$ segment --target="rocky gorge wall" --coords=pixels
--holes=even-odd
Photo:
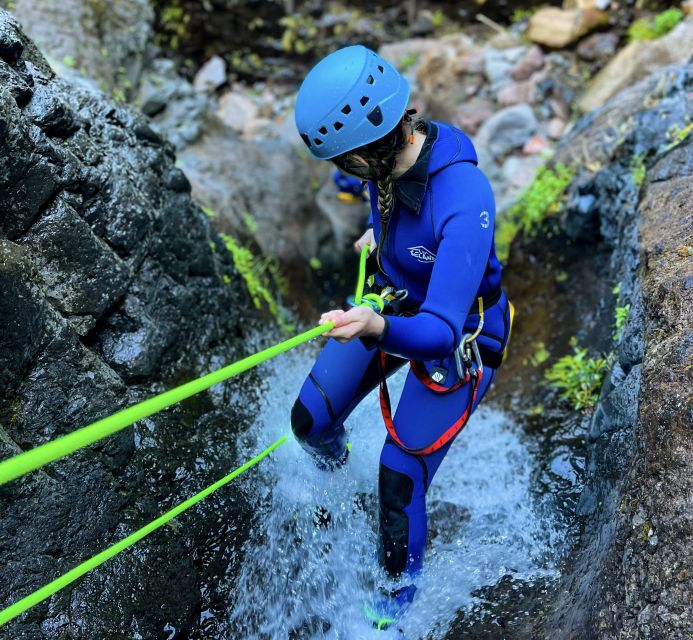
[[[568,287],[576,292],[570,296],[525,291],[527,323],[570,318],[579,340],[593,351],[612,351],[612,363],[593,414],[586,423],[587,462],[584,487],[574,511],[581,524],[580,542],[567,560],[542,635],[553,638],[685,638],[690,636],[693,574],[690,551],[693,532],[690,510],[692,483],[693,400],[690,362],[693,355],[692,289],[693,265],[693,219],[691,215],[693,142],[689,134],[692,108],[693,69],[690,64],[663,69],[613,98],[604,107],[581,119],[560,145],[550,164],[571,166],[576,172],[558,214],[535,234],[516,242],[509,267],[511,295],[519,273],[555,274],[564,268],[569,274]],[[623,332],[612,340],[615,305],[631,308]],[[583,309],[585,292],[592,301],[591,308]],[[615,298],[610,290],[620,283],[620,291]],[[545,313],[558,304],[565,308]]]
[[[4,459],[245,355],[256,331],[250,298],[225,246],[190,196],[190,183],[174,162],[173,148],[151,129],[145,119],[99,95],[58,79],[9,13],[0,10],[0,389],[0,457]],[[210,390],[80,452],[0,488],[0,607],[5,607],[139,527],[224,474],[237,463],[237,437],[253,417],[256,393],[252,373],[241,380]],[[167,628],[192,637],[208,634],[229,596],[228,575],[240,561],[244,532],[251,522],[241,490],[234,485],[136,549],[110,562],[0,631],[2,638],[113,637],[153,638],[168,635]]]

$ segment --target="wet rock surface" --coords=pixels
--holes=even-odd
[[[630,313],[622,335],[614,345],[614,363],[605,381],[586,436],[587,450],[586,483],[576,512],[584,518],[582,542],[574,554],[574,566],[565,574],[547,629],[550,636],[615,638],[621,637],[684,638],[693,624],[685,604],[692,596],[690,549],[692,529],[685,505],[691,494],[691,376],[683,364],[693,353],[690,332],[692,308],[689,281],[693,272],[688,249],[693,238],[690,213],[690,180],[693,149],[690,139],[679,139],[672,133],[686,127],[691,109],[690,93],[693,81],[690,67],[667,68],[616,97],[603,108],[579,122],[553,160],[589,168],[571,186],[561,225],[567,234],[584,242],[591,238],[610,248],[610,281],[622,283],[618,304],[630,303]]]
[[[0,458],[7,458],[245,355],[251,348],[244,342],[253,332],[252,303],[222,243],[190,195],[190,184],[174,163],[173,148],[151,129],[146,120],[102,97],[54,78],[47,64],[7,12],[0,10],[0,384]],[[228,472],[249,450],[238,451],[237,438],[251,420],[255,401],[252,373],[244,378],[199,395],[77,453],[0,488],[0,555],[3,567],[0,583],[0,607],[11,604],[139,527]],[[210,637],[229,588],[229,575],[241,560],[240,545],[251,522],[240,487],[231,486],[190,513],[3,628],[2,638],[170,637],[171,630],[188,637]]]

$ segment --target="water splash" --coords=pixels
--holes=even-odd
[[[458,612],[479,603],[472,594],[481,587],[496,584],[505,574],[524,581],[557,577],[555,540],[560,538],[530,490],[530,479],[535,463],[527,443],[505,414],[484,406],[475,414],[446,457],[428,493],[429,519],[429,545],[417,597],[399,624],[405,635],[396,629],[378,633],[363,619],[362,606],[386,579],[376,560],[377,522],[377,476],[379,455],[385,433],[380,416],[376,393],[366,398],[347,421],[353,447],[346,467],[333,473],[319,471],[293,438],[273,455],[273,460],[245,483],[256,504],[258,525],[245,548],[246,562],[236,581],[235,598],[227,619],[232,637],[273,639],[298,638],[332,639],[349,638],[443,638]],[[268,364],[263,373],[272,382],[263,401],[262,417],[256,426],[258,442],[271,441],[289,429],[290,410],[303,379],[307,375],[315,355],[311,350],[285,355],[280,363]],[[314,516],[317,505],[329,510],[332,522],[326,527],[315,526]],[[401,392],[404,371],[393,378],[392,391],[395,396]]]

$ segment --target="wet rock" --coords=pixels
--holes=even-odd
[[[537,122],[531,107],[525,103],[516,106],[508,107],[497,112],[483,124],[475,137],[475,144],[477,148],[487,149],[495,159],[500,157],[517,148],[521,148],[536,130]]]
[[[616,32],[608,32],[606,33],[595,33],[581,40],[577,49],[577,53],[580,58],[587,61],[602,63],[610,59],[615,53],[618,45],[619,37]]]
[[[153,133],[145,119],[97,94],[51,76],[49,67],[7,12],[0,10],[0,130],[0,385],[0,460],[72,431],[238,357],[255,319],[252,302],[219,238],[189,194],[189,184],[176,166],[171,145]],[[234,435],[252,419],[254,390],[247,397],[239,381],[233,403],[221,392],[204,393],[0,489],[0,547],[3,560],[0,600],[9,604],[123,537],[220,476],[237,458]],[[186,525],[165,530],[87,576],[2,629],[11,638],[60,638],[67,633],[90,637],[126,636],[157,637],[169,623],[184,635],[194,635],[201,609],[222,613],[231,587],[218,577],[239,561],[248,515],[243,495],[231,485],[210,509],[203,505],[186,516]],[[224,528],[219,522],[239,522],[239,533],[214,539]],[[31,97],[17,101],[16,87]]]
[[[532,74],[544,67],[544,57],[540,48],[537,45],[533,46],[514,63],[510,70],[510,75],[513,80],[518,81],[528,80]]]
[[[223,85],[226,81],[226,63],[220,56],[213,56],[197,72],[193,81],[193,87],[196,91],[204,93],[213,91]]]
[[[544,7],[535,12],[530,19],[526,36],[532,41],[536,43],[559,49],[565,47],[596,28],[606,23],[607,17],[605,13],[594,8],[580,9],[561,9],[554,7]]]
[[[661,67],[672,64],[684,64],[693,54],[693,21],[687,19],[664,37],[653,41],[634,41],[622,49],[597,75],[591,82],[588,88],[578,101],[577,106],[584,112],[589,112],[601,106],[617,93],[643,79]]]
[[[572,163],[580,153],[575,146],[591,146],[589,171],[578,173],[566,205],[570,214],[561,217],[561,227],[578,233],[582,243],[606,243],[611,249],[611,280],[621,282],[618,305],[630,304],[631,309],[595,410],[588,435],[587,482],[578,510],[588,517],[585,530],[595,532],[583,540],[575,555],[576,563],[565,575],[545,633],[551,636],[613,638],[619,634],[634,637],[684,637],[693,621],[684,603],[690,601],[693,562],[686,550],[693,542],[688,514],[693,486],[690,428],[691,375],[682,365],[693,353],[693,338],[690,334],[693,290],[687,285],[693,268],[690,255],[679,255],[680,239],[693,237],[693,220],[684,213],[693,196],[689,179],[693,158],[691,139],[666,144],[667,131],[687,120],[693,79],[690,66],[664,69],[612,99],[598,111],[583,118],[564,139],[553,160]],[[644,182],[635,186],[632,177],[634,157],[646,158]]]

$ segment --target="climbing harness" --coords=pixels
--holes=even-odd
[[[472,412],[482,380],[485,360],[491,361],[490,366],[495,369],[501,364],[507,351],[507,342],[502,352],[496,352],[481,348],[476,341],[484,326],[484,307],[493,305],[500,299],[500,290],[486,298],[479,296],[477,300],[479,323],[474,333],[464,335],[454,354],[458,380],[448,388],[438,383],[444,378],[434,369],[433,375],[429,374],[422,362],[410,360],[410,370],[423,385],[434,393],[441,395],[450,394],[467,384],[471,384],[471,391],[468,404],[461,416],[437,439],[425,447],[413,448],[406,446],[397,433],[392,414],[390,397],[385,374],[388,354],[381,351],[378,361],[379,375],[380,405],[384,423],[390,437],[402,450],[413,455],[427,455],[432,454],[451,441],[466,425]],[[514,307],[509,302],[511,327],[514,314]]]

